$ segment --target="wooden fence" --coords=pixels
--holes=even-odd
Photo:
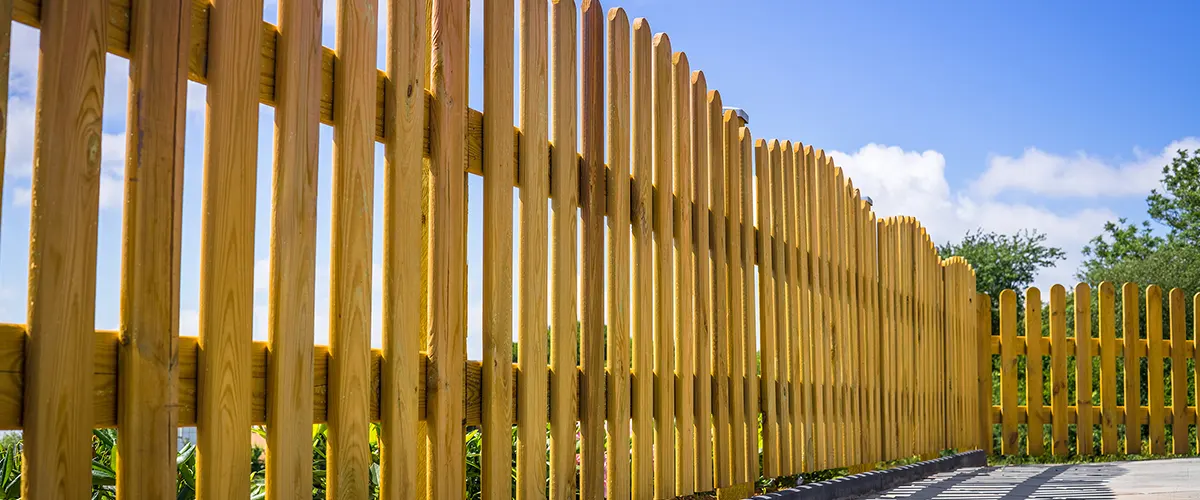
[[[307,498],[312,488],[311,424],[327,421],[329,498],[367,498],[370,486],[369,422],[379,422],[381,498],[461,498],[464,485],[464,428],[482,427],[482,495],[495,498],[663,498],[751,483],[756,479],[841,467],[871,468],[887,460],[983,446],[984,383],[973,270],[961,259],[940,260],[926,231],[912,218],[879,219],[828,155],[802,143],[756,140],[665,35],[593,1],[523,2],[484,0],[484,40],[469,41],[467,0],[390,0],[387,19],[378,19],[376,0],[341,0],[336,11],[336,52],[321,46],[320,0],[281,1],[278,27],[262,21],[261,0],[12,0],[12,19],[41,30],[27,325],[0,325],[0,429],[23,429],[25,498],[83,498],[90,488],[91,430],[114,425],[119,431],[118,497],[163,498],[175,495],[176,427],[197,426],[199,498],[247,498],[252,424],[266,424],[268,498]],[[106,51],[131,59],[119,332],[94,330],[99,144]],[[207,85],[198,339],[178,336],[184,114],[188,79]],[[268,343],[252,339],[255,182],[259,102],[275,107]],[[313,346],[316,187],[320,122],[334,127],[329,346]],[[483,360],[466,360],[466,170],[483,177]],[[469,46],[483,46],[485,114],[466,108]],[[371,350],[371,287],[383,287],[382,350]],[[373,225],[382,225],[382,282],[371,283]],[[378,26],[386,25],[386,72],[376,70]],[[372,178],[375,141],[385,146],[384,178]],[[371,220],[376,203],[383,203],[383,220]],[[383,183],[383,200],[372,199],[375,183]]]
[[[999,380],[998,402],[983,423],[992,436],[992,424],[999,424],[999,454],[1014,455],[1055,456],[1109,454],[1196,454],[1198,448],[1194,437],[1196,418],[1196,340],[1187,338],[1187,302],[1182,290],[1171,290],[1165,305],[1163,291],[1154,284],[1142,290],[1135,283],[1125,283],[1120,291],[1120,311],[1116,310],[1117,289],[1105,281],[1094,294],[1087,284],[1078,284],[1070,295],[1062,285],[1051,287],[1047,309],[1037,288],[1030,288],[1024,295],[1024,315],[1018,315],[1018,296],[1010,289],[999,296],[999,335],[993,335],[985,371]],[[989,301],[981,295],[980,329],[991,329]],[[1023,335],[1017,335],[1019,321],[1023,320]],[[993,374],[992,356],[1000,357]]]

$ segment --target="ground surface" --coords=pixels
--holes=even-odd
[[[1029,498],[1040,499],[1132,499],[1147,500],[1170,499],[1200,499],[1200,458],[1060,465],[1027,465],[1000,467],[965,468],[954,472],[939,474],[918,482],[903,486],[870,498],[885,499],[991,499],[1004,500]]]

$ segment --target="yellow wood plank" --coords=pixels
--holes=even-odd
[[[729,212],[726,203],[726,174],[736,149],[726,143],[728,124],[722,111],[722,102],[719,93],[715,90],[709,92],[708,100],[709,114],[709,141],[711,149],[709,172],[711,191],[710,201],[713,213],[710,232],[713,243],[712,262],[712,273],[714,286],[712,344],[712,373],[715,378],[713,409],[714,486],[719,489],[733,485],[732,465],[731,400],[731,385],[730,377],[733,354],[730,314],[731,308],[729,265],[726,258],[726,217]]]
[[[820,201],[822,191],[819,182],[818,170],[824,163],[823,155],[809,147],[806,151],[804,170],[805,182],[806,221],[808,232],[811,291],[810,300],[812,311],[811,329],[809,334],[811,345],[811,366],[809,370],[812,377],[811,390],[813,443],[811,465],[812,470],[822,470],[826,467],[828,446],[827,427],[826,366],[828,359],[825,343],[828,337],[828,316],[825,312],[827,297],[824,286],[826,272],[822,241],[823,222]],[[821,158],[818,162],[818,153]]]
[[[747,271],[743,264],[748,260],[742,251],[742,244],[744,228],[743,199],[745,186],[743,182],[742,161],[743,150],[739,135],[740,120],[732,110],[723,115],[725,131],[726,157],[725,162],[728,216],[727,234],[729,305],[729,323],[730,419],[730,460],[731,466],[730,485],[748,483],[746,460],[747,436],[745,363],[747,346],[745,328],[747,320],[744,316],[746,308],[746,292],[744,275]]]
[[[760,438],[758,419],[760,414],[759,407],[759,381],[758,352],[755,337],[756,328],[755,319],[754,279],[753,275],[754,261],[753,255],[754,244],[752,176],[753,172],[752,135],[744,122],[740,122],[739,139],[741,150],[741,161],[740,170],[741,176],[742,252],[742,289],[745,296],[743,302],[744,310],[742,315],[743,323],[743,363],[745,382],[745,448],[746,480],[741,482],[756,482],[760,474],[760,451],[757,445]]]
[[[267,452],[268,495],[272,498],[293,498],[310,493],[312,486],[311,418],[302,418],[313,414],[313,355],[313,308],[315,297],[316,216],[319,128],[321,11],[314,2],[284,2],[279,9],[279,24],[292,35],[281,39],[276,54],[282,68],[275,88],[277,97],[271,239],[271,284],[268,324],[269,334]],[[386,452],[391,459],[394,451],[389,448]],[[414,407],[412,424],[416,423]]]
[[[186,110],[186,51],[188,44],[190,10],[182,3],[142,1],[133,12],[139,17],[134,24],[131,47],[128,149],[136,154],[127,154],[127,180],[122,252],[122,291],[118,426],[120,431],[117,476],[119,498],[127,499],[173,496],[175,491],[176,407],[177,364],[173,363],[177,351],[184,130]],[[310,350],[307,359],[310,378],[297,381],[311,397],[311,340],[303,340]],[[11,24],[6,22],[0,40],[7,55],[8,34]],[[7,71],[7,57],[0,65]]]
[[[694,368],[695,356],[694,309],[695,289],[692,248],[692,178],[691,135],[692,93],[690,76],[691,72],[687,57],[682,51],[672,54],[672,112],[671,129],[672,135],[674,204],[672,209],[675,246],[674,256],[675,280],[674,313],[675,327],[674,366],[674,421],[676,440],[674,449],[675,483],[675,495],[686,495],[694,493],[695,456],[694,417]]]
[[[800,305],[803,273],[799,267],[798,252],[805,244],[799,237],[801,228],[798,223],[797,196],[798,179],[796,166],[803,161],[801,144],[795,143],[783,151],[784,161],[783,182],[785,205],[784,223],[786,236],[785,252],[787,264],[788,297],[787,304],[789,327],[787,334],[789,340],[788,349],[788,375],[791,383],[787,386],[789,406],[786,410],[791,426],[791,436],[786,438],[790,445],[791,453],[788,471],[792,475],[802,470],[804,443],[803,423],[801,409],[805,392],[802,387],[801,351],[802,347],[801,331],[805,330],[804,322],[808,315]]]
[[[1026,386],[1027,392],[1026,405],[1032,409],[1027,431],[1027,454],[1031,456],[1042,456],[1045,452],[1043,423],[1040,411],[1044,404],[1043,361],[1042,326],[1042,316],[1043,304],[1040,291],[1037,287],[1031,287],[1026,290],[1025,297],[1025,344],[1027,352],[1026,375]]]
[[[7,130],[8,122],[7,118],[9,113],[7,97],[0,100],[0,217],[3,212],[3,200],[5,169],[7,158]],[[11,34],[13,15],[13,0],[0,0],[0,54],[11,54]],[[10,63],[9,58],[0,58],[0,96],[9,96],[9,83]]]
[[[694,409],[695,413],[695,491],[709,491],[713,489],[713,427],[712,413],[713,378],[712,319],[712,293],[709,254],[710,244],[709,221],[710,205],[709,201],[710,191],[709,182],[710,158],[717,158],[721,153],[720,147],[712,148],[709,140],[711,108],[710,94],[703,72],[695,70],[692,74],[692,150],[694,221],[693,228],[696,242],[694,260],[695,298],[694,315],[696,340],[695,365],[696,380]],[[719,105],[715,113],[719,116]]]
[[[377,44],[377,1],[342,0],[338,5],[337,42],[339,61],[335,68],[334,119],[333,188],[331,219],[330,322],[329,444],[328,497],[333,498],[358,498],[368,494],[371,459],[369,444],[369,379],[371,304],[374,147],[373,133],[374,91]]]
[[[552,235],[551,274],[553,293],[551,297],[551,361],[552,369],[550,401],[550,498],[557,500],[570,499],[576,497],[576,394],[573,377],[577,361],[577,244],[578,176],[576,151],[577,126],[576,115],[577,109],[576,16],[574,0],[558,0],[551,3],[551,59],[555,62],[552,79],[553,113],[551,139],[555,146],[552,162]]]
[[[653,166],[652,86],[651,29],[643,17],[634,22],[632,40],[632,113],[630,125],[632,132],[632,154],[634,181],[632,188],[633,259],[632,280],[633,387],[632,416],[633,422],[632,483],[631,498],[645,498],[653,495],[653,448],[654,442],[652,422],[654,406],[653,384],[654,360],[653,336],[655,324],[653,314],[654,253],[653,240],[654,200],[652,196]]]
[[[845,387],[843,373],[844,368],[842,339],[844,324],[843,308],[844,300],[841,289],[842,273],[838,219],[838,180],[835,175],[831,159],[827,156],[823,173],[823,189],[822,206],[825,229],[822,237],[826,257],[829,261],[829,291],[830,303],[828,311],[830,316],[829,352],[830,362],[827,366],[829,373],[831,424],[830,438],[832,454],[830,467],[844,467],[850,465],[845,447]]]
[[[762,447],[762,472],[765,478],[777,477],[779,464],[775,383],[777,356],[776,348],[777,338],[775,334],[777,327],[775,319],[774,253],[771,247],[771,240],[774,236],[772,218],[772,176],[771,171],[778,168],[779,152],[779,141],[772,140],[769,144],[760,138],[755,144],[756,206],[757,210],[758,244],[761,262],[758,268],[759,299],[761,304],[759,311],[759,347],[761,351],[759,365],[761,373]]]
[[[466,358],[466,329],[464,311],[466,246],[464,230],[466,206],[464,177],[459,170],[466,161],[461,145],[467,135],[466,118],[468,30],[464,29],[468,20],[467,6],[462,3],[445,0],[433,0],[430,84],[434,97],[430,111],[430,164],[429,187],[430,196],[429,231],[429,326],[430,372],[425,379],[434,389],[428,392],[427,411],[428,430],[427,497],[436,499],[462,495],[465,481],[463,438],[463,409],[458,403],[464,391],[464,373],[459,367]]]
[[[774,296],[776,351],[776,403],[778,452],[777,475],[791,475],[791,447],[790,396],[787,390],[790,380],[791,361],[790,356],[791,342],[788,298],[790,294],[790,281],[787,270],[787,261],[784,247],[790,239],[786,234],[784,188],[784,165],[790,162],[791,143],[787,141],[781,143],[772,155],[771,184],[773,268],[775,291]]]
[[[675,477],[674,382],[670,374],[674,374],[674,328],[673,227],[673,202],[669,186],[673,186],[672,111],[673,82],[670,39],[661,33],[654,36],[654,158],[656,194],[655,203],[655,291],[656,297],[655,320],[655,362],[657,376],[655,391],[655,498],[673,497],[676,485]]]
[[[881,376],[880,368],[883,364],[883,360],[891,356],[890,351],[883,351],[883,339],[880,303],[880,287],[881,281],[877,235],[877,219],[869,205],[864,205],[865,219],[862,226],[865,256],[868,268],[867,284],[868,308],[866,314],[870,345],[869,363],[864,367],[872,381],[872,391],[871,395],[872,407],[871,413],[874,423],[872,427],[875,461],[886,460],[883,448],[885,439],[884,428],[884,380]]]
[[[896,417],[894,411],[893,373],[896,352],[892,346],[892,313],[891,254],[889,244],[891,240],[891,219],[878,219],[875,228],[878,237],[877,244],[879,272],[879,303],[880,349],[885,355],[881,357],[878,374],[882,383],[882,429],[884,437],[882,453],[888,457],[898,456],[895,446],[896,442]]]
[[[1200,382],[1194,382],[1200,379],[1200,336],[1196,335],[1196,331],[1200,331],[1200,309],[1195,308],[1200,305],[1200,293],[1196,293],[1193,297],[1193,336],[1197,347],[1194,351],[1193,368],[1193,384],[1192,391],[1193,401],[1200,401],[1196,398],[1200,397]],[[1198,415],[1195,421],[1200,425],[1200,415]],[[1200,440],[1197,444],[1197,449],[1200,449]]]
[[[84,498],[90,493],[91,479],[92,372],[88,369],[92,356],[91,336],[94,328],[96,257],[100,156],[105,60],[105,1],[54,2],[44,8],[41,41],[42,63],[38,77],[35,157],[33,167],[30,235],[27,348],[21,496],[25,498]]]
[[[1010,346],[1014,346],[1018,341],[1016,334],[1016,295],[1012,290],[1005,290],[1000,295],[999,300],[1001,355],[1000,368],[1001,392],[1001,404],[1003,417],[1002,428],[1002,454],[1007,455],[1019,454],[1018,445],[1016,412],[1017,400],[1017,375],[1016,366],[1017,358]]]
[[[520,227],[519,246],[520,294],[518,334],[518,362],[522,371],[518,386],[517,441],[517,498],[524,500],[539,500],[547,497],[546,441],[547,411],[527,411],[531,408],[544,408],[548,405],[549,381],[545,367],[548,359],[546,326],[548,295],[547,281],[548,237],[549,159],[536,145],[545,144],[548,139],[548,116],[547,57],[548,23],[547,2],[520,2],[520,112],[521,140],[519,168],[520,184]],[[640,295],[634,298],[635,323],[644,297]]]
[[[1141,424],[1137,423],[1130,424],[1137,416],[1136,411],[1140,404],[1141,399],[1140,376],[1140,361],[1136,342],[1131,342],[1139,338],[1140,325],[1139,306],[1139,289],[1137,283],[1125,283],[1122,288],[1122,335],[1124,343],[1124,386],[1125,393],[1124,398],[1126,411],[1124,418],[1126,425],[1125,454],[1139,454],[1141,450],[1142,439]]]
[[[228,498],[249,496],[249,440],[251,379],[250,360],[253,294],[253,250],[258,118],[258,99],[254,92],[257,82],[257,55],[261,33],[261,1],[228,1],[214,6],[209,20],[208,71],[205,166],[202,201],[200,287],[200,347],[197,417],[197,498]]]
[[[992,324],[991,299],[986,293],[978,293],[976,297],[975,310],[975,338],[980,339],[978,347],[979,369],[977,376],[978,396],[985,408],[990,408],[993,396],[993,383],[992,356],[987,344],[993,336],[991,332]],[[989,411],[981,411],[977,422],[978,430],[978,445],[990,455],[994,453],[993,444],[993,429]]]
[[[1172,342],[1170,350],[1172,381],[1171,401],[1172,423],[1172,454],[1185,454],[1189,452],[1187,406],[1187,397],[1188,391],[1186,355],[1185,350],[1186,343],[1181,341],[1186,339],[1186,305],[1184,293],[1181,289],[1175,288],[1170,291],[1169,297],[1170,317],[1170,335]]]
[[[899,244],[900,260],[900,288],[902,296],[904,339],[902,345],[902,380],[904,395],[904,436],[905,456],[912,456],[921,452],[918,446],[919,430],[920,423],[917,418],[916,397],[917,399],[916,372],[917,348],[916,344],[914,280],[913,271],[915,265],[912,253],[914,228],[910,217],[901,217],[901,224]]]
[[[846,464],[852,466],[860,463],[861,430],[859,424],[860,417],[858,392],[859,386],[856,353],[857,320],[854,313],[856,304],[854,254],[852,232],[852,215],[850,211],[852,194],[848,179],[839,166],[835,170],[836,207],[838,237],[838,256],[841,268],[839,275],[840,286],[842,328],[838,340],[843,386],[843,405],[844,445],[846,452]]]
[[[795,303],[799,313],[799,323],[794,338],[799,348],[793,350],[795,363],[793,369],[794,389],[798,391],[798,398],[793,399],[794,415],[802,423],[794,437],[800,452],[795,455],[797,472],[815,472],[814,455],[815,438],[814,409],[814,377],[813,368],[816,362],[812,343],[815,329],[814,316],[815,297],[811,279],[812,274],[810,257],[812,250],[808,222],[811,209],[808,205],[808,164],[811,153],[811,147],[795,143],[793,171],[794,178],[793,211],[796,241],[794,251],[795,269],[797,273],[794,277],[797,284]],[[794,410],[798,404],[799,411]]]
[[[1117,406],[1115,320],[1115,289],[1111,282],[1102,282],[1099,287],[1098,298],[1098,325],[1101,344],[1100,382],[1101,414],[1101,453],[1107,455],[1116,453],[1118,446],[1117,439],[1116,410]]]
[[[425,112],[423,96],[408,90],[423,88],[424,56],[427,52],[426,2],[419,0],[389,2],[387,61],[390,78],[385,109],[386,130],[392,131],[385,141],[383,244],[383,305],[381,382],[380,497],[387,499],[411,498],[424,489],[418,481],[421,450],[417,445],[425,440],[418,432],[419,422],[417,388],[421,384],[420,353],[425,338],[420,323],[422,308],[421,289],[412,285],[422,280],[421,252],[425,249],[425,239],[412,237],[421,232],[422,218],[423,125]]]
[[[1055,457],[1064,457],[1068,455],[1068,422],[1066,413],[1068,400],[1067,375],[1067,364],[1065,290],[1062,285],[1054,285],[1050,291],[1049,303],[1051,376],[1051,398],[1052,414],[1051,422],[1052,434],[1052,452]]]
[[[484,169],[493,175],[484,178],[483,209],[483,307],[482,438],[480,456],[481,494],[484,499],[508,499],[513,497],[511,478],[512,436],[509,397],[513,383],[511,375],[513,295],[513,187],[508,180],[514,175],[513,142],[506,136],[513,123],[514,32],[514,0],[484,0],[484,124]]]
[[[1148,343],[1147,360],[1147,392],[1150,418],[1149,422],[1150,454],[1164,454],[1166,449],[1165,442],[1165,430],[1163,420],[1165,416],[1164,399],[1164,379],[1162,311],[1162,290],[1156,285],[1149,285],[1146,292],[1146,335]]]
[[[607,489],[609,499],[631,499],[630,482],[630,366],[630,196],[628,179],[630,175],[630,57],[629,53],[630,25],[625,10],[613,7],[608,13],[607,22],[608,42],[608,129],[607,148],[609,165],[606,198],[607,206],[613,207],[608,218],[607,277],[607,357],[609,370],[606,401],[607,415]]]
[[[605,299],[604,272],[605,171],[604,102],[604,12],[597,0],[583,0],[581,4],[581,121],[581,172],[579,178],[580,205],[582,213],[580,287],[580,362],[583,372],[583,389],[579,404],[588,411],[579,412],[580,430],[580,495],[584,498],[596,498],[604,495],[605,376],[604,303]]]
[[[1093,445],[1092,394],[1093,383],[1092,379],[1091,324],[1091,288],[1085,283],[1078,283],[1074,291],[1075,334],[1076,342],[1075,360],[1076,364],[1076,406],[1079,410],[1076,428],[1076,454],[1083,456],[1094,455]]]

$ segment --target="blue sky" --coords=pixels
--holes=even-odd
[[[1159,169],[1178,147],[1200,148],[1200,67],[1194,63],[1200,48],[1200,4],[1193,2],[911,2],[673,1],[623,0],[630,19],[646,16],[655,32],[669,32],[674,49],[687,52],[692,68],[704,70],[710,88],[720,89],[725,103],[747,109],[754,136],[798,140],[830,151],[884,215],[905,214],[919,216],[939,242],[953,239],[976,227],[1006,232],[1035,227],[1068,252],[1070,260],[1038,277],[1039,285],[1069,281],[1079,260],[1079,248],[1111,218],[1144,219],[1144,197],[1157,183]],[[8,144],[0,225],[0,322],[24,323],[28,258],[29,188],[38,50],[37,32],[18,24],[13,33]],[[119,266],[127,62],[110,55],[105,106],[96,327],[118,328]],[[196,335],[204,87],[190,84],[187,128],[180,333]],[[265,339],[271,152],[273,113],[261,107],[256,246],[255,339]],[[322,126],[315,341],[327,342],[331,132]],[[472,358],[479,358],[482,181],[473,175],[469,181],[469,350]],[[471,107],[482,110],[482,49],[477,43],[472,49]],[[325,45],[334,46],[335,1],[325,0]],[[471,40],[482,38],[482,0],[474,1]],[[276,20],[274,0],[267,0],[263,19]],[[375,286],[374,316],[379,317],[380,289]],[[382,148],[378,149],[377,180],[381,180]],[[381,256],[376,234],[375,260]]]

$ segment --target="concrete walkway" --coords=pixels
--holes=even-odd
[[[967,468],[953,472],[936,475],[921,481],[897,488],[870,498],[887,499],[958,499],[962,500],[985,499],[1007,500],[1031,498],[1038,499],[1200,499],[1200,459],[1183,459],[1067,465],[1037,465]]]

